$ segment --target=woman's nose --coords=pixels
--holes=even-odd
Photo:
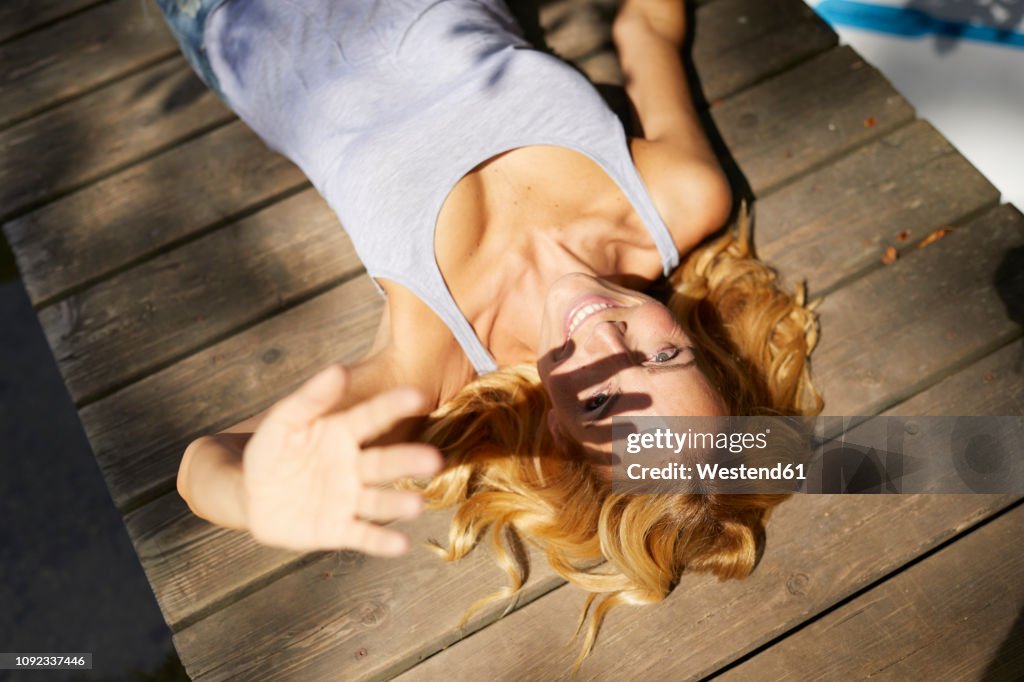
[[[625,344],[624,332],[625,323],[618,321],[602,321],[595,324],[590,334],[584,344],[584,349],[590,352],[623,353],[628,350]]]

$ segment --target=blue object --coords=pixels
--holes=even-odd
[[[205,49],[204,39],[205,23],[208,16],[227,0],[155,0],[163,14],[185,57],[201,80],[216,93],[223,98],[219,83],[211,67]]]
[[[1004,28],[943,20],[932,16],[926,12],[918,9],[883,6],[849,0],[825,0],[814,8],[820,16],[830,24],[847,26],[910,37],[917,37],[932,34],[941,36],[973,40],[1020,48],[1024,48],[1024,34]]]

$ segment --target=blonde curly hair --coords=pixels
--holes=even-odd
[[[509,585],[469,606],[461,623],[486,604],[516,596],[528,574],[525,555],[514,548],[523,538],[542,549],[552,568],[570,583],[590,592],[576,628],[577,637],[596,596],[605,595],[594,611],[573,669],[575,673],[591,650],[606,612],[617,604],[650,604],[664,600],[686,571],[713,573],[721,579],[746,577],[753,569],[764,540],[764,526],[773,508],[789,496],[782,494],[676,494],[648,495],[613,493],[609,481],[577,454],[557,447],[544,419],[550,405],[534,364],[510,366],[478,378],[431,415],[421,439],[436,445],[445,456],[445,469],[428,482],[405,482],[422,491],[429,508],[458,507],[449,530],[447,547],[432,545],[444,559],[452,561],[467,555],[489,528],[497,563],[509,576]],[[775,272],[754,257],[750,236],[750,222],[744,209],[736,226],[692,252],[669,278],[659,294],[701,351],[708,375],[733,415],[817,415],[824,403],[811,383],[808,358],[817,341],[817,320],[802,286],[792,295],[780,290]]]

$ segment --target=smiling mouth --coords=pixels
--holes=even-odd
[[[591,296],[586,299],[573,308],[566,317],[565,328],[565,342],[567,345],[572,335],[589,317],[602,311],[611,308],[624,307],[620,304],[605,297],[595,297]]]

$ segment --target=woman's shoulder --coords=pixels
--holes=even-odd
[[[727,220],[732,208],[732,193],[728,181],[720,169],[681,154],[671,145],[642,138],[629,138],[629,148],[634,163],[658,211],[666,225],[680,253],[688,252],[707,236],[718,230]]]

